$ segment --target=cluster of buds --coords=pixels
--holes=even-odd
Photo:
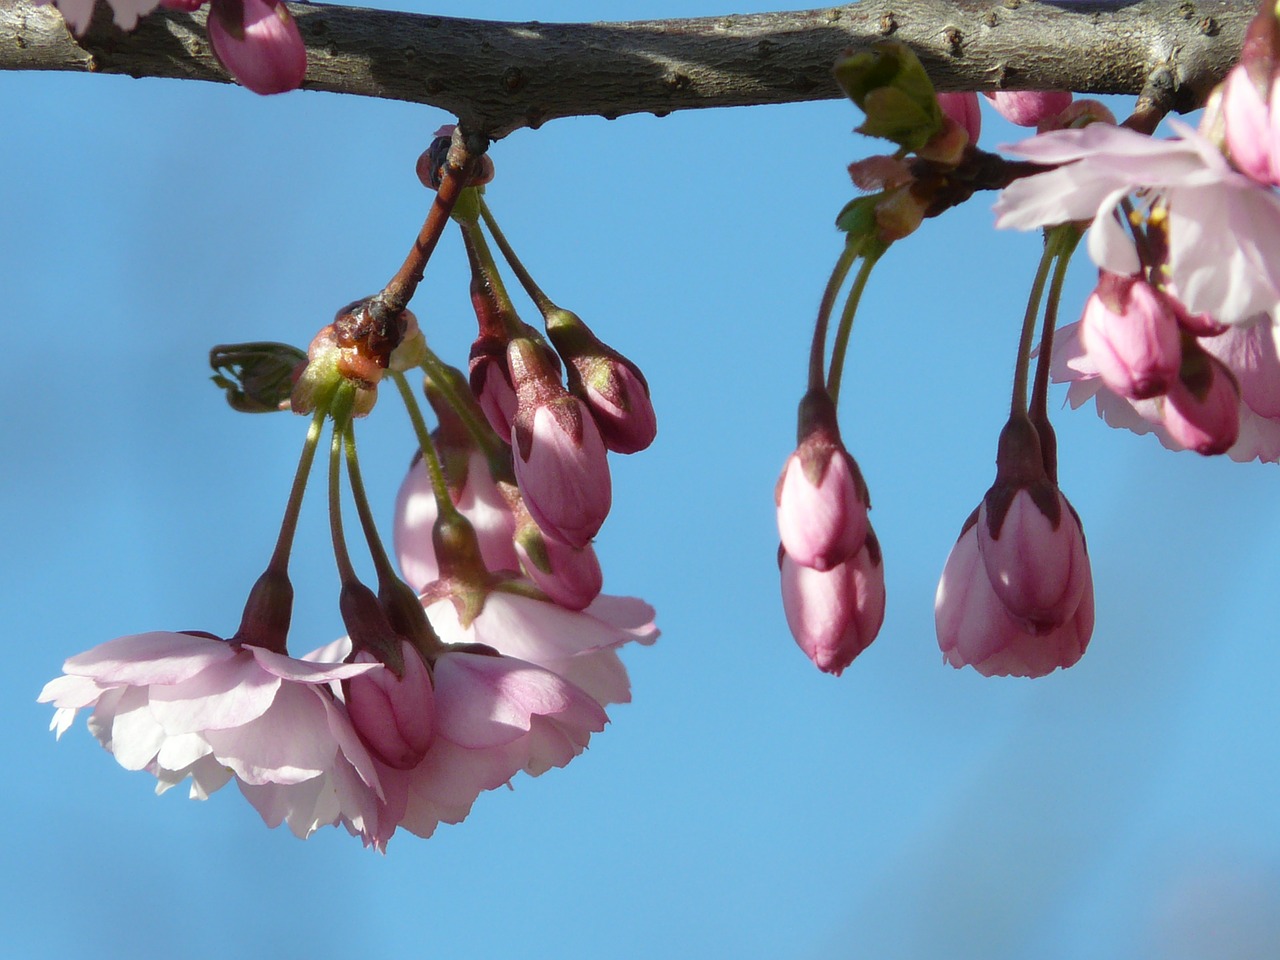
[[[1144,275],[1121,276],[1101,270],[1097,287],[1087,300],[1077,333],[1088,360],[1107,389],[1131,401],[1154,401],[1147,408],[1178,445],[1205,455],[1223,454],[1235,444],[1240,432],[1240,387],[1233,373],[1202,344],[1225,333],[1227,328],[1205,315],[1191,316],[1171,293],[1152,284]]]

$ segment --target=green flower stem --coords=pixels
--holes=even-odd
[[[348,474],[355,503],[362,528],[373,562],[380,583],[397,580],[398,576],[387,554],[378,533],[375,521],[369,504],[358,461],[353,423],[349,420],[343,434]]]
[[[463,221],[459,223],[473,267],[479,271],[497,307],[502,323],[509,336],[514,337],[522,336],[523,332],[513,303],[498,270],[497,264],[480,228],[478,223]]]
[[[445,365],[429,347],[424,347],[422,369],[462,421],[472,438],[491,464],[507,462],[506,447],[481,414],[477,414],[474,404],[468,397],[460,396],[454,387]]]
[[[344,536],[341,518],[340,471],[343,435],[350,420],[350,403],[341,413],[337,409],[339,399],[335,398],[328,478],[328,494],[330,527],[335,559],[341,582],[347,584],[358,580],[350,559]],[[352,389],[346,384],[340,389],[339,398],[344,391],[349,396],[353,395]]]
[[[839,395],[846,352],[855,314],[870,274],[882,254],[882,250],[874,254],[869,254],[864,258],[852,285],[840,318],[833,344],[830,369],[827,381],[827,389],[833,404],[837,404]]]
[[[286,573],[305,490],[329,407],[322,405],[315,410],[308,430],[291,489],[275,547],[267,569]]]
[[[403,374],[395,371],[389,371],[404,401],[422,452],[431,482],[440,518],[461,519],[461,515],[451,499],[442,466],[433,441],[428,430],[419,405],[407,380]]]
[[[1081,237],[1080,231],[1072,224],[1063,224],[1050,231],[1056,239],[1057,250],[1055,267],[1049,287],[1042,328],[1039,353],[1035,372],[1029,411],[1032,420],[1047,419],[1047,394],[1054,335],[1057,323],[1058,309],[1067,270],[1072,256]]]
[[[830,316],[837,295],[861,247],[861,243],[850,236],[846,238],[846,245],[834,267],[823,294],[820,304],[811,344],[808,389],[812,390],[822,388],[824,383],[824,367],[825,347]]]
[[[545,316],[548,312],[556,309],[556,304],[549,299],[528,272],[503,233],[484,198],[480,194],[479,199],[480,215],[504,257],[528,295],[532,299],[539,310]]]
[[[1011,401],[1011,416],[1025,415],[1027,411],[1026,398],[1030,352],[1040,305],[1050,268],[1057,255],[1058,237],[1057,232],[1048,232],[1041,258],[1029,296],[1020,336]]]

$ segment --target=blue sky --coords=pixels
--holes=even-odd
[[[1280,719],[1274,566],[1280,519],[1275,467],[1203,459],[1105,428],[1089,410],[1057,412],[1062,487],[1085,522],[1097,591],[1097,629],[1080,665],[1039,681],[991,680],[941,665],[931,618],[935,582],[961,524],[989,484],[1038,237],[994,232],[984,196],[894,248],[873,274],[853,338],[841,402],[842,430],[869,483],[888,581],[888,614],[879,638],[839,680],[817,673],[789,638],[778,599],[772,485],[792,445],[812,315],[840,242],[831,221],[851,194],[845,165],[880,148],[850,132],[860,116],[841,102],[602,120],[561,120],[495,143],[490,204],[545,290],[645,369],[659,414],[659,440],[648,452],[614,461],[614,509],[597,543],[609,592],[642,596],[657,607],[662,640],[626,654],[635,699],[571,766],[481,797],[469,819],[425,841],[399,834],[383,858],[331,828],[305,842],[269,829],[231,788],[200,804],[119,767],[79,724],[56,745],[36,696],[67,656],[114,637],[154,629],[234,630],[245,594],[269,554],[306,424],[301,417],[234,415],[206,379],[211,344],[272,338],[304,345],[339,305],[377,289],[398,266],[429,202],[413,163],[445,116],[434,109],[308,92],[266,99],[226,86],[52,73],[0,73],[0,282],[10,335],[0,395],[6,413],[0,594],[11,659],[0,709],[9,776],[0,798],[11,832],[0,873],[0,923],[13,956],[129,958],[156,949],[178,956],[440,956],[1121,958],[1251,956],[1250,945],[1280,943]],[[342,633],[323,511],[314,492],[305,509],[293,567],[298,653]],[[460,363],[473,334],[461,242],[447,235],[412,306],[438,353]],[[389,395],[360,430],[364,474],[385,525],[413,444],[406,417]],[[655,17],[725,10],[637,0],[623,4],[432,4],[431,12],[513,19]],[[1093,279],[1085,262],[1073,270],[1062,313],[1075,314]],[[1018,135],[987,112],[986,146]]]

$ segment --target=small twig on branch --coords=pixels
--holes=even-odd
[[[559,117],[589,115],[612,118],[631,113],[816,100],[842,97],[830,74],[841,51],[862,49],[891,36],[914,49],[941,90],[1070,89],[1078,92],[1139,94],[1158,70],[1168,74],[1171,106],[1183,111],[1197,107],[1238,56],[1246,25],[1257,7],[1253,0],[1111,0],[1054,4],[1019,0],[866,0],[817,10],[673,20],[591,24],[503,23],[300,3],[289,4],[309,49],[306,88],[431,104],[457,117],[471,129],[494,139]],[[155,11],[130,35],[115,29],[103,3],[85,37],[74,39],[55,10],[24,0],[0,2],[0,69],[52,69],[227,82],[204,37],[203,14]]]

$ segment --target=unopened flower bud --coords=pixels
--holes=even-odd
[[[256,93],[265,95],[285,92],[299,87],[304,79],[307,65],[306,50],[296,24],[284,3],[279,0],[212,0],[207,25],[207,31],[214,53],[227,71],[242,85]]]
[[[228,403],[235,410],[249,413],[272,412],[289,409],[294,376],[300,372],[307,359],[306,354],[298,348],[282,343],[257,342],[251,343],[219,345],[210,350],[210,365],[215,372],[211,379],[216,385],[225,390]]]
[[[1037,429],[1023,416],[1012,416],[1001,434],[995,482],[984,498],[977,515],[977,541],[987,576],[996,595],[1022,631],[1037,634],[1049,633],[1071,617],[1080,603],[1089,566],[1082,530],[1067,500],[1046,474]]]
[[[1073,94],[1069,91],[993,91],[984,94],[998,112],[1008,121],[1019,126],[1034,127],[1059,114],[1071,105]]]
[[[965,92],[937,93],[937,99],[943,114],[959,125],[966,133],[969,143],[974,144],[978,142],[981,129],[981,112],[977,93],[972,91]]]
[[[1081,324],[1081,341],[1107,387],[1124,397],[1141,400],[1164,394],[1178,375],[1182,350],[1178,322],[1168,300],[1143,279],[1101,271],[1097,287],[1086,303]]]
[[[1206,456],[1224,453],[1237,441],[1240,428],[1240,395],[1236,380],[1227,368],[1188,339],[1184,341],[1184,359],[1179,378],[1171,386],[1165,397],[1162,422],[1172,438],[1184,447]]]
[[[1041,133],[1061,129],[1076,129],[1098,122],[1116,125],[1117,122],[1113,112],[1104,104],[1096,99],[1082,98],[1072,101],[1065,109],[1044,118],[1037,124],[1037,132]]]
[[[547,334],[566,365],[569,390],[587,404],[607,447],[616,453],[631,454],[647,448],[656,437],[657,425],[647,382],[637,366],[598,339],[576,314],[556,307],[545,314]]]
[[[511,443],[511,426],[516,414],[517,400],[506,357],[507,340],[482,336],[474,341],[471,349],[469,367],[469,379],[471,390],[491,427],[504,442]]]
[[[778,528],[783,550],[799,565],[825,571],[848,560],[862,548],[870,527],[868,521],[869,495],[859,469],[841,441],[833,404],[826,390],[816,389],[806,395],[800,406],[797,449],[790,455],[775,488]]]
[[[430,747],[434,730],[434,695],[430,673],[424,660],[409,642],[401,640],[399,646],[399,657],[403,669],[398,673],[389,666],[382,670],[375,670],[342,680],[344,697],[351,722],[364,744],[381,760],[393,769],[408,770],[420,763]],[[349,661],[355,663],[381,662],[370,650],[356,650]]]
[[[838,62],[834,70],[837,81],[854,102],[866,113],[866,121],[856,130],[866,135],[886,138],[913,152],[923,146],[937,133],[942,124],[942,113],[932,84],[918,58],[905,44],[895,41],[881,41],[872,50],[855,53]]]
[[[527,338],[515,338],[508,347],[509,370],[517,392],[517,410],[512,429],[515,475],[527,507],[543,532],[572,546],[585,547],[602,525],[611,505],[611,483],[605,445],[596,424],[584,404],[566,391],[559,381],[545,348]]]
[[[583,610],[599,595],[603,585],[603,574],[592,544],[577,548],[561,543],[553,538],[544,536],[537,524],[531,520],[519,528],[514,539],[514,547],[524,574],[556,604],[570,610]]]
[[[1080,659],[1090,639],[1094,623],[1094,606],[1091,573],[1086,564],[1084,587],[1078,605],[1069,618],[1053,630],[1042,633],[1029,632],[1016,623],[992,587],[978,542],[977,510],[966,523],[945,564],[935,599],[935,624],[940,648],[946,661],[956,668],[970,665],[985,676],[1042,677],[1056,669],[1070,667]]]
[[[885,607],[884,571],[878,541],[870,530],[863,546],[854,557],[826,571],[800,565],[784,551],[780,551],[780,571],[784,610],[789,628],[796,642],[820,670],[838,676],[875,638],[883,622]]]

